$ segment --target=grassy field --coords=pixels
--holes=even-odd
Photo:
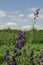
[[[43,30],[38,30],[40,31],[34,30],[30,30],[32,31],[26,31],[25,39],[25,43],[21,50],[18,50],[17,48],[17,50],[22,52],[22,56],[16,58],[16,59],[18,63],[18,65],[31,65],[30,62],[30,53],[33,48],[34,52],[34,56],[35,60],[34,58],[35,65],[39,65],[36,63],[38,62],[40,53],[43,52]],[[0,30],[0,65],[4,65],[4,60],[5,62],[4,57],[5,54],[7,49],[10,51],[10,59],[11,61],[11,57],[14,55],[13,52],[14,48],[15,50],[16,38],[17,36],[18,38],[18,30]],[[26,50],[24,53],[23,50]],[[34,31],[34,32],[33,33],[33,31]],[[43,65],[43,64],[42,63],[42,65]]]

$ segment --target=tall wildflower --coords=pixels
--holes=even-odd
[[[37,8],[34,13],[34,19],[35,21],[37,17],[38,17],[40,9],[38,8]]]
[[[6,50],[6,53],[4,57],[5,61],[5,65],[8,64],[9,65],[9,50]]]
[[[14,51],[14,55],[12,57],[12,63],[10,64],[9,51],[10,50],[7,50],[5,56],[4,56],[6,63],[5,61],[5,65],[7,64],[8,65],[17,65],[16,57],[18,57],[22,55],[22,52],[20,50],[18,53],[17,49],[20,49],[21,50],[24,45],[25,40],[24,42],[24,40],[25,34],[26,33],[20,30],[18,33],[18,37],[16,39],[16,43]]]
[[[25,33],[24,33],[20,30],[18,33],[18,37],[16,39],[17,42],[15,47],[21,49],[24,44],[24,39]],[[18,42],[19,42],[19,43],[18,44]]]
[[[33,25],[33,29],[36,22],[36,20],[38,17],[40,9],[38,8],[37,8],[34,13],[34,18]]]
[[[40,53],[39,60],[38,61],[38,65],[42,65],[40,64],[43,63],[43,53]]]
[[[30,63],[33,65],[35,65],[34,60],[34,52],[32,48],[30,55]]]

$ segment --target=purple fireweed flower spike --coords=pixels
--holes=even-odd
[[[34,15],[34,19],[35,21],[37,17],[38,17],[40,9],[39,8],[35,10]]]
[[[6,53],[4,57],[6,62],[10,61],[9,60],[9,50],[6,50]]]
[[[15,54],[17,55],[15,56],[21,56],[23,54],[20,52]]]
[[[19,51],[18,56],[21,56],[23,54],[20,52]]]
[[[15,60],[15,56],[12,56],[12,60],[14,63]]]
[[[43,53],[41,53],[39,57],[41,59],[43,55]]]
[[[34,55],[33,57],[34,53],[33,49],[31,50],[30,59],[30,63],[32,63],[32,65],[35,65],[34,60]]]
[[[15,39],[17,40],[18,41],[19,41],[19,37]]]
[[[19,48],[19,44],[17,42],[15,47],[18,48]]]
[[[11,64],[13,65],[17,65],[17,62],[16,61]]]
[[[23,39],[25,37],[21,34],[19,37],[19,40]]]
[[[6,55],[9,55],[9,50],[6,50]]]
[[[34,54],[34,51],[32,49],[31,52],[30,56],[31,58]]]
[[[22,37],[24,37],[24,34],[19,35]]]
[[[24,41],[20,41],[20,44],[23,46],[24,45]]]
[[[14,62],[13,65],[17,65],[17,62]]]
[[[21,35],[21,31],[20,32],[19,30],[18,35]]]
[[[10,61],[9,60],[9,58],[6,54],[4,57],[6,62]]]
[[[37,10],[36,8],[36,11],[40,11],[39,7]]]
[[[41,62],[43,62],[43,59],[41,59]]]
[[[22,47],[21,43],[19,46],[19,49],[23,48]]]
[[[41,61],[40,63],[40,59],[38,62],[38,65],[40,65]]]

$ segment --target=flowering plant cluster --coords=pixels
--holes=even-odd
[[[43,62],[43,53],[40,53],[39,60],[38,61],[38,65],[41,65]]]
[[[35,51],[31,50],[30,58],[30,62],[32,65],[36,65],[34,63],[34,52]]]
[[[25,39],[24,41],[25,31],[24,33],[20,30],[18,33],[19,36],[16,38],[16,46],[15,47],[19,49],[21,49],[24,45]]]
[[[18,57],[22,55],[22,52],[21,52],[22,50],[23,45],[24,47],[25,39],[24,41],[25,36],[25,32],[24,32],[20,30],[18,33],[18,37],[16,39],[16,43],[15,48],[13,52],[14,52],[14,55],[12,57],[12,62],[10,62],[10,57],[9,59],[10,54],[9,50],[6,50],[6,53],[4,57],[5,60],[4,65],[18,65],[18,63],[16,59]],[[34,61],[35,61],[34,54],[34,50],[32,48],[30,55],[30,59],[29,60],[31,61],[29,61],[31,65],[36,65]],[[43,53],[41,53],[39,57],[39,60],[37,62],[38,65],[42,65],[43,61]],[[17,50],[21,50],[21,51],[19,51]],[[24,51],[25,53],[25,50]]]
[[[34,19],[35,21],[37,17],[38,17],[40,9],[39,8],[35,10],[34,15]]]
[[[24,45],[24,42],[26,42],[24,41],[24,37],[25,37],[25,32],[22,31],[21,30],[18,32],[18,37],[16,38],[16,45],[15,45],[14,54],[16,55],[12,56],[12,63],[10,63],[10,58],[9,58],[9,55],[10,55],[9,50],[6,50],[6,54],[5,54],[4,59],[5,59],[5,63],[4,63],[5,65],[17,65],[16,57],[21,56],[22,55],[22,52],[17,52],[17,49],[20,49],[21,50]],[[16,54],[15,53],[16,53]]]

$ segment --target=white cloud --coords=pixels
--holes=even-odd
[[[32,7],[34,8],[30,8],[30,11],[34,12],[37,8],[38,9],[38,7]],[[43,13],[43,8],[39,8],[41,10],[38,12]]]
[[[17,25],[17,23],[11,22],[7,22],[9,23],[5,23],[10,26],[11,25]]]
[[[20,11],[15,11],[12,13],[16,14],[20,13]]]
[[[12,15],[8,15],[8,18],[12,18],[13,16]]]
[[[38,8],[38,7],[34,7],[29,10],[33,12],[37,9],[38,9]],[[39,12],[42,13],[43,12],[43,8],[39,8],[40,10]]]
[[[43,8],[35,7],[31,8],[27,8],[26,10],[28,10],[32,12],[33,12],[37,9],[39,8],[41,13],[42,11],[43,13]]]
[[[39,7],[35,7],[31,8],[27,8],[26,10],[28,10],[33,12]]]
[[[4,24],[2,24],[0,25],[0,29],[4,29],[8,28],[15,29],[17,28],[17,23],[13,22],[8,22]]]
[[[25,15],[23,14],[19,14],[18,17],[23,17]]]
[[[34,18],[34,13],[30,13],[32,14],[28,14],[27,17],[30,18]],[[39,14],[38,19],[43,19],[43,14]]]
[[[29,10],[34,12],[37,8],[38,10],[38,7],[34,7]]]
[[[5,17],[6,16],[6,12],[5,12],[1,10],[0,11],[0,17]]]
[[[18,16],[14,15],[16,16],[10,15],[9,18],[11,18],[13,20],[17,20]]]
[[[43,27],[38,25],[35,25],[35,28],[38,30],[43,30]]]
[[[33,27],[29,26],[24,26],[23,25],[22,30],[29,30]]]
[[[10,15],[7,17],[12,19],[10,20],[16,21],[18,18],[18,16],[14,15]]]
[[[24,14],[19,14],[17,15],[9,15],[8,17],[12,19],[10,20],[17,21],[22,21],[20,20],[25,21],[23,20]]]
[[[43,12],[43,9],[41,7],[40,12]]]
[[[34,16],[34,14],[32,13],[30,14],[28,14],[28,18],[33,18]]]
[[[8,13],[12,14],[19,14],[21,12],[19,11],[15,11],[11,12]]]
[[[32,29],[32,26],[30,25],[28,26],[23,26],[21,30],[27,30],[25,31]],[[39,26],[40,25],[35,25],[35,29],[39,30],[43,30],[43,27]]]
[[[43,14],[40,14],[38,18],[39,19],[43,19]]]

